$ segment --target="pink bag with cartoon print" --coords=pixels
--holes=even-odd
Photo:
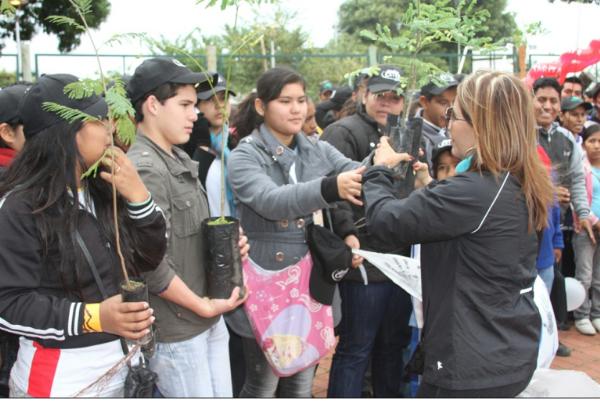
[[[251,324],[257,341],[276,375],[283,377],[290,376],[314,365],[334,347],[336,342],[333,329],[333,318],[331,306],[319,303],[310,297],[309,282],[312,265],[312,257],[308,252],[300,261],[279,271],[265,270],[249,259],[244,262],[243,267],[245,283],[250,291],[248,299],[244,304],[244,308]]]

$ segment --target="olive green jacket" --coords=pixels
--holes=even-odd
[[[209,319],[200,317],[191,311],[156,295],[166,289],[176,273],[193,292],[202,297],[207,295],[206,273],[206,253],[200,223],[209,216],[208,204],[205,190],[198,179],[198,165],[181,149],[173,147],[174,157],[167,153],[145,135],[138,131],[136,140],[127,153],[154,199],[165,215],[167,226],[168,245],[166,255],[157,269],[145,276],[150,292],[150,303],[156,318],[155,326],[159,342],[176,342],[189,339],[202,333],[216,323],[219,317]]]

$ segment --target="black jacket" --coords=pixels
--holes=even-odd
[[[0,279],[0,329],[24,336],[50,348],[71,348],[89,346],[115,340],[118,336],[107,333],[82,333],[84,303],[100,303],[103,299],[88,265],[74,268],[79,281],[60,277],[58,266],[58,250],[51,246],[48,254],[51,258],[43,259],[41,237],[32,213],[32,203],[26,192],[12,192],[0,201]],[[135,270],[142,272],[154,270],[162,259],[166,249],[166,225],[163,215],[151,199],[142,206],[129,206],[129,219],[121,224],[121,228],[129,228],[130,233],[138,239],[139,249],[133,252]],[[96,265],[98,273],[109,296],[116,295],[122,276],[113,240],[106,237],[102,232],[95,217],[87,211],[80,210],[78,228],[80,234]]]
[[[433,166],[432,159],[432,154],[433,150],[438,143],[443,140],[447,138],[445,134],[445,130],[424,119],[423,118],[422,139],[425,145],[424,149],[427,163],[431,171]],[[422,110],[420,116],[422,118]]]
[[[443,388],[455,390],[492,388],[529,380],[536,368],[541,322],[533,297],[532,288],[536,275],[537,234],[528,231],[528,213],[519,182],[510,174],[493,205],[494,200],[505,179],[505,173],[498,179],[487,173],[467,172],[412,193],[407,199],[398,200],[394,197],[390,171],[382,167],[373,167],[365,174],[363,185],[369,229],[378,239],[392,239],[398,243],[422,243],[421,263],[424,321],[422,336],[425,357],[424,382]]]
[[[362,105],[356,114],[343,118],[327,127],[320,139],[330,143],[347,157],[356,161],[363,161],[375,149],[380,138],[383,134],[376,121],[366,114]],[[373,239],[365,224],[365,212],[363,207],[351,205],[345,201],[337,204],[338,208],[331,210],[335,233],[343,237],[349,234],[356,234],[360,240],[361,249],[398,254],[409,256],[410,252],[410,245],[393,246]],[[400,197],[406,197],[413,189],[414,177],[410,168],[406,181],[402,183],[396,183],[396,194]],[[365,260],[364,264],[369,282],[390,281],[387,277]],[[359,270],[351,270],[343,280],[362,281]]]

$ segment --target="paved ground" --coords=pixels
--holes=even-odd
[[[593,336],[583,336],[572,327],[569,331],[559,331],[559,337],[562,343],[571,348],[572,352],[571,356],[566,358],[556,357],[551,368],[562,369],[570,369],[582,371],[586,373],[596,381],[600,383],[600,334]],[[326,396],[328,379],[331,362],[331,354],[322,360],[319,365],[313,387],[313,396],[322,398]]]

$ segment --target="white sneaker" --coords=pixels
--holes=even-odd
[[[596,334],[596,328],[588,318],[583,318],[585,319],[576,320],[575,322],[575,326],[578,331],[583,334],[592,336]],[[599,322],[598,323],[598,324],[600,328],[600,319],[594,319]]]
[[[599,332],[600,332],[600,318],[594,318],[596,319],[591,320],[591,322],[594,328]]]

